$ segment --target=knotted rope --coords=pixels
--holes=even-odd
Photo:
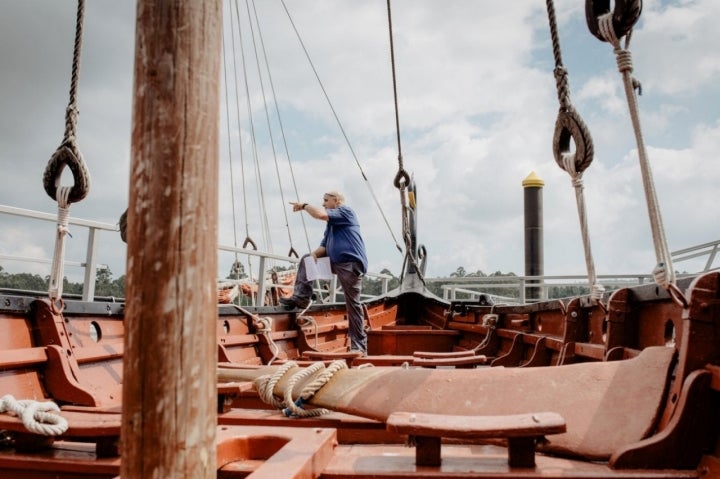
[[[40,402],[28,399],[22,400],[17,400],[11,395],[5,395],[0,400],[0,413],[9,413],[20,418],[25,426],[29,431],[39,435],[52,436],[63,434],[69,427],[66,419],[58,414],[53,413],[61,411],[55,403],[50,401],[44,402]]]
[[[560,105],[553,141],[553,150],[556,162],[560,167],[570,175],[572,184],[575,190],[576,201],[588,275],[588,282],[591,286],[591,300],[602,307],[601,300],[605,290],[603,286],[598,283],[590,241],[585,202],[582,175],[584,171],[592,162],[594,154],[594,148],[590,132],[580,115],[574,108],[570,100],[570,93],[568,73],[562,62],[562,58],[553,0],[546,0],[547,9],[555,62],[554,74],[556,81],[557,94]],[[575,153],[571,152],[571,139],[575,145]]]
[[[273,355],[267,364],[269,365],[273,363],[277,358],[279,354],[279,348],[272,338],[270,334],[272,330],[272,318],[268,317],[261,318],[253,315],[252,317],[254,321],[257,332],[265,337],[271,350]]]
[[[344,360],[336,360],[326,367],[323,362],[317,362],[306,368],[302,368],[292,374],[286,383],[282,394],[283,400],[278,399],[274,394],[274,389],[278,382],[292,369],[297,367],[297,363],[289,361],[281,366],[274,374],[262,376],[254,380],[254,384],[261,398],[265,402],[283,410],[284,414],[289,417],[313,417],[328,413],[328,409],[320,408],[307,410],[302,407],[304,403],[314,396],[332,377],[337,371],[348,368]],[[297,400],[293,400],[294,390],[298,384],[312,377],[312,379],[304,385],[303,389],[297,394]]]
[[[54,200],[58,201],[58,222],[54,256],[50,278],[49,296],[53,303],[57,300],[61,300],[62,293],[65,238],[68,233],[68,217],[70,204],[82,200],[89,191],[90,180],[88,172],[76,142],[77,120],[79,113],[77,106],[77,93],[80,64],[80,55],[82,44],[82,30],[85,6],[85,0],[79,0],[77,14],[76,29],[69,103],[66,112],[64,137],[62,143],[53,154],[46,167],[43,177],[43,183],[46,193]],[[62,172],[66,165],[71,170],[74,181],[74,186],[70,187],[60,185]]]
[[[641,173],[647,204],[657,264],[652,272],[656,283],[665,289],[677,303],[683,307],[687,306],[687,300],[676,284],[676,280],[670,252],[668,248],[650,164],[644,143],[640,121],[636,94],[636,90],[641,93],[641,84],[632,74],[633,70],[632,55],[628,48],[632,31],[627,32],[624,48],[622,47],[613,27],[613,21],[611,12],[598,17],[598,24],[603,39],[612,45],[619,71],[622,75],[627,101],[637,145]]]

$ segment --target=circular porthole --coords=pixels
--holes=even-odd
[[[92,321],[89,325],[89,335],[92,340],[96,342],[100,341],[102,337],[102,331],[99,324],[95,321]]]

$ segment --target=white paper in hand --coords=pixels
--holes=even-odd
[[[309,256],[304,259],[307,279],[311,281],[319,279],[332,279],[333,275],[331,268],[329,257],[322,257],[317,259],[317,261],[311,256]]]

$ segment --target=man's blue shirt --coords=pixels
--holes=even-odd
[[[339,263],[355,261],[362,264],[362,271],[364,275],[367,271],[368,263],[364,242],[361,235],[359,222],[354,210],[347,206],[343,205],[336,208],[327,210],[328,218],[327,225],[320,245],[326,249],[327,255],[332,263]]]

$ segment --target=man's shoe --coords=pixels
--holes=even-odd
[[[300,299],[293,297],[288,298],[280,297],[279,302],[287,309],[303,309],[310,305],[310,300],[306,299]]]

